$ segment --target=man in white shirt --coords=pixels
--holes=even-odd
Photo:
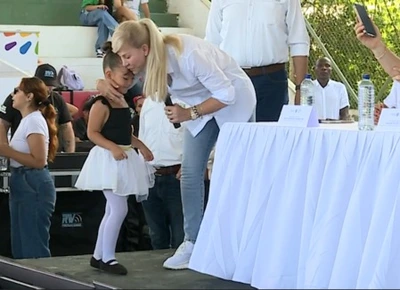
[[[323,57],[318,59],[314,68],[317,79],[313,81],[315,85],[314,98],[314,106],[316,109],[319,120],[347,120],[349,117],[349,100],[346,88],[342,83],[331,80],[331,62],[327,57]]]
[[[309,39],[301,9],[300,0],[277,0],[273,1],[247,0],[212,0],[206,31],[206,39],[225,51],[236,60],[252,80],[257,96],[256,121],[278,121],[282,107],[289,102],[286,65],[289,59],[289,49],[293,60],[296,81],[296,92],[295,103],[300,104],[300,85],[307,71],[309,48]]]
[[[382,103],[380,103],[376,104],[375,109],[375,124],[377,124],[379,120],[381,112],[383,108],[400,108],[400,82],[396,80],[394,80],[391,90],[389,94]]]
[[[140,115],[139,138],[152,152],[154,156],[154,160],[150,162],[157,170],[155,174],[156,176],[155,186],[150,189],[148,199],[142,203],[148,225],[150,229],[150,236],[153,249],[160,249],[177,248],[183,241],[184,237],[182,204],[181,199],[180,181],[177,175],[179,173],[182,159],[182,138],[183,128],[175,129],[172,123],[170,123],[164,112],[165,103],[152,101],[151,98],[146,98],[143,104]]]

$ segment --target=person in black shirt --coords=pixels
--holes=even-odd
[[[49,64],[42,64],[37,67],[35,74],[34,75],[43,81],[49,89],[50,93],[48,98],[50,102],[55,108],[57,114],[56,121],[62,142],[63,151],[68,152],[75,152],[75,138],[72,126],[72,119],[65,101],[59,94],[51,90],[55,87],[61,86],[57,78],[57,73],[54,67]],[[5,100],[3,104],[0,108],[0,142],[8,142],[7,134],[9,129],[11,129],[11,137],[13,136],[22,118],[22,117],[19,111],[12,107],[12,93]]]

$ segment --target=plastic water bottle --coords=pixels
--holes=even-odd
[[[302,82],[300,88],[300,105],[305,106],[313,106],[314,102],[314,90],[315,86],[313,82],[312,81],[311,76],[310,74],[306,74],[305,78]]]
[[[359,117],[358,126],[359,130],[374,130],[374,110],[375,104],[374,86],[370,79],[370,75],[364,74],[361,81],[358,86],[358,107]]]

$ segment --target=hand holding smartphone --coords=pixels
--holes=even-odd
[[[365,6],[356,3],[355,5],[354,3],[354,8],[357,15],[359,21],[364,25],[365,29],[365,34],[371,37],[376,37],[377,35],[373,24],[369,16],[365,7]]]

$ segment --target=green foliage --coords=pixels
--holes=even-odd
[[[321,41],[347,80],[354,91],[357,92],[357,84],[363,73],[370,73],[376,88],[376,94],[379,95],[379,102],[386,97],[391,87],[391,82],[385,89],[383,86],[388,77],[370,51],[360,44],[355,36],[354,29],[356,16],[353,7],[353,1],[345,0],[303,0],[302,5],[303,11],[306,18],[316,33],[320,41],[311,36],[311,44],[309,64],[309,71],[313,73],[313,66],[318,58],[324,55],[320,44]],[[400,1],[364,0],[358,1],[366,6],[369,14],[380,29],[383,38],[388,47],[394,51],[395,53],[399,51],[400,44],[398,38],[399,34],[395,24],[400,22],[400,14],[397,12]],[[357,107],[356,99],[350,97],[352,109]],[[333,79],[340,81],[339,75],[333,71]]]

